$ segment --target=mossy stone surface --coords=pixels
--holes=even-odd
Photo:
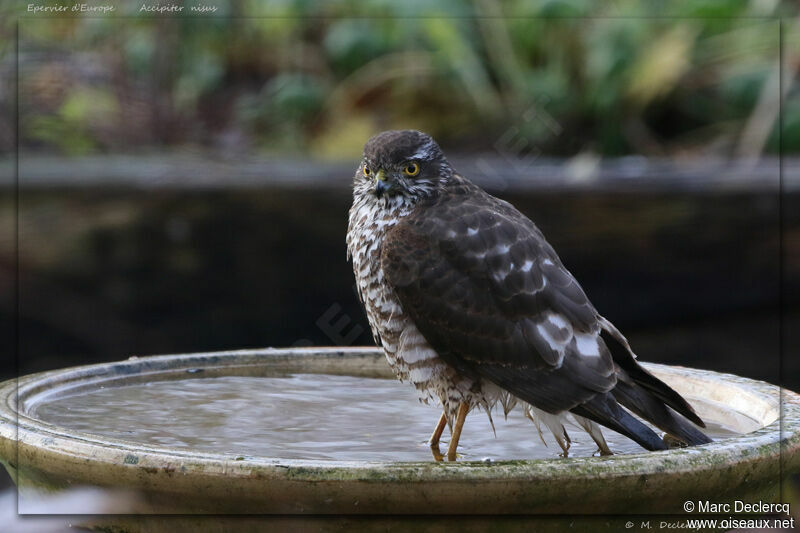
[[[134,513],[422,514],[577,514],[680,513],[685,500],[715,500],[776,501],[781,472],[800,472],[800,394],[782,391],[783,425],[779,421],[780,391],[776,386],[743,378],[684,368],[647,365],[685,396],[707,395],[724,404],[727,398],[741,411],[764,424],[759,430],[704,446],[628,455],[539,460],[441,463],[426,462],[316,461],[206,453],[146,445],[77,432],[48,424],[29,415],[30,408],[55,393],[148,380],[183,379],[188,369],[203,369],[205,374],[264,375],[273,371],[334,373],[378,377],[391,375],[380,353],[373,348],[301,348],[256,350],[137,358],[117,363],[78,367],[27,376],[16,380],[0,384],[0,455],[6,468],[18,474],[18,485],[24,490],[89,485],[130,490],[140,495]]]

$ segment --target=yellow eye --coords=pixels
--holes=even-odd
[[[370,176],[371,172],[371,170],[365,165],[363,169],[363,172],[365,176]]]
[[[404,173],[409,176],[415,176],[419,173],[420,169],[419,165],[415,163],[409,163],[404,169]]]

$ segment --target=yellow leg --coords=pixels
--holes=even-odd
[[[440,438],[447,423],[447,418],[445,413],[442,414],[433,432],[429,441],[430,448],[435,460],[438,461],[443,461],[443,456],[440,451],[439,446]]]
[[[459,407],[448,450],[448,461],[455,461],[458,444],[465,419],[469,409],[469,405],[462,402]]]

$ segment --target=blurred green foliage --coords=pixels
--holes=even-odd
[[[218,0],[219,11],[213,17],[29,18],[20,20],[20,81],[21,141],[25,148],[72,154],[160,149],[175,146],[195,146],[235,153],[248,150],[278,153],[308,153],[324,157],[350,157],[358,153],[367,135],[382,129],[408,127],[423,129],[461,150],[493,150],[510,127],[530,142],[529,150],[563,157],[589,151],[604,155],[752,155],[777,151],[779,16],[783,16],[785,46],[784,86],[789,88],[800,63],[800,32],[792,8],[773,2],[689,0],[660,4],[625,0],[605,4],[587,0],[438,2],[373,0],[318,3],[304,0]],[[784,149],[800,151],[800,97],[792,87],[784,107]]]

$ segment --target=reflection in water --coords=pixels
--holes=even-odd
[[[280,377],[254,377],[232,376],[160,381],[99,389],[54,400],[36,407],[35,415],[45,421],[81,431],[137,442],[239,456],[260,456],[299,459],[346,460],[429,461],[432,457],[426,442],[440,414],[437,407],[418,403],[412,387],[392,380],[318,374],[299,374]],[[502,460],[558,457],[560,449],[548,433],[547,447],[542,443],[534,426],[518,407],[505,422],[501,412],[493,412],[497,434],[496,438],[484,412],[473,412],[464,427],[459,449],[463,460],[493,459]],[[571,456],[589,456],[597,450],[589,436],[576,427],[567,427],[572,439]],[[610,447],[617,453],[636,453],[644,451],[637,444],[611,431],[604,431]],[[724,438],[732,433],[710,425],[711,438]]]

